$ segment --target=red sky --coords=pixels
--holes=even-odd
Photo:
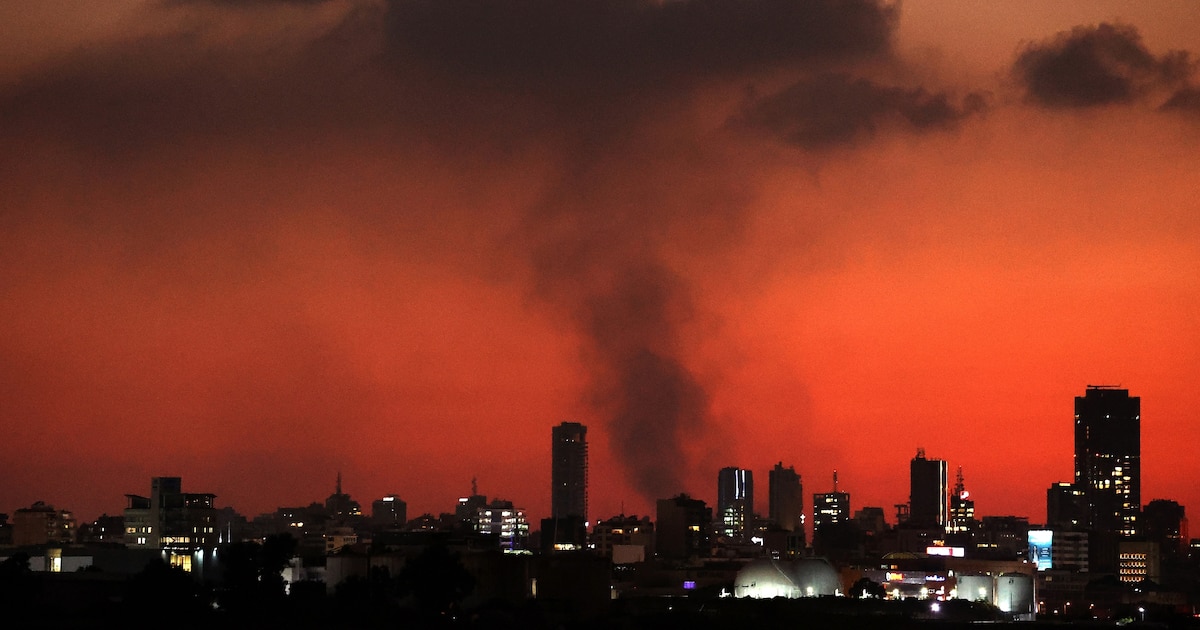
[[[482,494],[511,500],[539,519],[549,511],[549,427],[567,419],[590,426],[592,517],[652,511],[652,499],[683,491],[713,502],[718,468],[732,464],[754,469],[765,513],[768,469],[778,460],[802,473],[806,493],[828,490],[834,468],[855,509],[907,500],[907,464],[918,448],[962,468],[980,513],[1044,517],[1045,488],[1072,475],[1072,400],[1090,384],[1121,384],[1142,399],[1142,501],[1168,497],[1198,510],[1194,367],[1200,363],[1200,10],[1185,2],[906,3],[683,0],[661,3],[379,0],[123,2],[81,9],[75,2],[0,3],[0,342],[1,512],[43,500],[88,519],[124,508],[124,494],[148,492],[150,476],[170,475],[249,516],[327,497],[340,470],[346,490],[362,503],[394,491],[408,502],[410,515],[448,511],[476,477]]]

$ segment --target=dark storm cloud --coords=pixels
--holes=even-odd
[[[955,104],[946,93],[931,93],[921,88],[906,88],[883,86],[866,79],[852,77],[843,73],[826,73],[797,83],[775,94],[753,101],[732,123],[736,125],[765,130],[791,143],[810,149],[819,149],[833,145],[851,143],[863,136],[872,134],[880,127],[898,123],[918,131],[951,128],[964,118],[985,108],[985,98],[974,92]]]
[[[1072,108],[1129,103],[1157,90],[1174,88],[1186,80],[1192,68],[1188,53],[1177,51],[1156,57],[1145,46],[1137,29],[1130,25],[1103,23],[1096,26],[1080,26],[1044,41],[1029,44],[1018,55],[1012,71],[1025,90],[1028,100],[1041,106],[1059,108]]]
[[[1200,87],[1194,86],[1187,86],[1179,90],[1170,97],[1160,108],[1164,111],[1178,111],[1195,113],[1200,114]]]
[[[394,52],[458,76],[518,89],[570,89],[594,93],[617,89],[675,86],[699,79],[779,67],[805,61],[850,58],[887,52],[897,18],[897,8],[866,0],[674,0],[663,2],[637,0],[396,0],[390,3],[389,30]]]

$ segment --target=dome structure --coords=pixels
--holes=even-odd
[[[780,560],[765,558],[750,562],[739,571],[735,579],[734,590],[734,597],[767,598],[781,597],[788,598],[797,598],[839,594],[840,582],[838,574],[825,560],[816,558],[807,558],[795,560]]]

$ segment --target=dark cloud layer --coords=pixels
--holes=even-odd
[[[1064,108],[1086,107],[1133,102],[1155,91],[1174,89],[1186,80],[1192,68],[1188,53],[1179,50],[1157,57],[1148,50],[1136,28],[1122,24],[1101,23],[1095,26],[1080,26],[1047,40],[1030,44],[1018,55],[1013,68],[1014,74],[1024,88],[1029,101],[1045,107]]]
[[[1187,86],[1180,89],[1174,94],[1162,105],[1161,109],[1165,111],[1178,111],[1195,113],[1200,114],[1200,87],[1194,86]]]
[[[897,19],[897,9],[872,0],[688,0],[664,2],[645,0],[394,0],[389,8],[389,39],[396,55],[415,57],[427,65],[455,75],[515,89],[581,91],[593,96],[613,90],[677,88],[699,79],[743,74],[819,60],[838,60],[887,53]]]
[[[734,120],[734,124],[766,130],[787,142],[812,150],[848,143],[872,134],[881,127],[897,124],[918,131],[951,128],[964,118],[985,108],[984,95],[973,92],[955,104],[946,93],[931,93],[921,88],[901,88],[880,85],[867,79],[853,77],[843,73],[826,73],[796,83],[784,90],[750,103],[742,114]]]
[[[328,182],[307,180],[306,174],[327,172],[326,162],[366,150],[377,151],[385,173],[455,155],[452,176],[427,178],[456,196],[460,187],[501,187],[475,159],[544,151],[555,161],[532,185],[547,192],[518,210],[516,233],[488,233],[497,248],[515,246],[515,258],[532,272],[532,294],[568,319],[581,334],[594,404],[635,487],[650,500],[681,491],[696,462],[679,437],[717,431],[686,335],[699,316],[690,283],[665,252],[672,247],[701,256],[721,256],[738,235],[748,197],[744,185],[753,166],[732,163],[687,116],[704,89],[740,90],[776,69],[811,77],[748,107],[743,122],[812,149],[850,141],[896,120],[916,130],[947,128],[980,107],[976,96],[955,105],[947,95],[881,85],[830,70],[889,55],[897,15],[895,6],[867,0],[579,0],[393,0],[353,5],[338,26],[310,40],[215,46],[200,32],[174,33],[76,53],[0,93],[0,132],[31,147],[48,138],[80,150],[82,170],[98,168],[101,174],[79,184],[71,221],[102,224],[121,252],[151,251],[142,264],[168,277],[168,287],[186,277],[218,285],[202,265],[164,266],[171,244],[207,231],[248,232],[247,242],[268,239],[262,227],[288,223],[305,205],[297,186],[346,215],[351,235],[401,233],[414,213],[448,231],[478,229],[490,207],[453,208],[444,216],[409,201],[405,187],[382,188],[395,198],[364,210],[342,189],[361,177],[349,170]],[[220,20],[247,2],[215,1],[162,5]],[[316,362],[337,362],[306,348],[337,347],[317,338],[296,340],[296,351]],[[229,417],[262,413],[261,409],[235,400],[211,403]],[[179,189],[148,196],[138,185],[178,180],[191,183]],[[0,173],[31,173],[22,156],[0,157]],[[273,161],[274,178],[260,182],[245,169]],[[313,424],[339,420],[316,407],[305,411]],[[120,217],[87,216],[127,204],[132,208]],[[264,399],[288,400],[286,381]],[[253,156],[233,163],[235,145]],[[363,385],[351,380],[340,390],[355,391]],[[256,2],[261,7],[308,4]]]

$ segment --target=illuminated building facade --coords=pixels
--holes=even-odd
[[[950,495],[949,518],[945,531],[952,533],[966,533],[974,530],[977,523],[975,516],[975,504],[965,486],[961,468],[959,466],[956,477],[956,483]]]
[[[1118,569],[1120,581],[1128,583],[1138,583],[1146,580],[1157,582],[1161,580],[1161,563],[1160,548],[1157,542],[1143,541],[1130,541],[1126,540],[1120,542],[1118,546]]]
[[[551,517],[558,519],[576,517],[587,522],[588,495],[588,467],[587,426],[573,422],[564,422],[552,428]]]
[[[477,509],[475,521],[475,530],[480,533],[498,535],[500,548],[507,553],[522,551],[528,548],[529,527],[524,510],[515,508],[512,502],[497,499],[485,506]]]
[[[192,558],[196,552],[210,551],[218,545],[220,533],[217,526],[214,504],[215,495],[210,493],[182,493],[180,477],[156,477],[151,479],[151,492],[149,497],[127,494],[128,506],[123,513],[125,525],[125,542],[128,547],[161,549],[171,564],[192,571]]]
[[[1084,396],[1075,398],[1075,485],[1081,495],[1086,527],[1094,531],[1112,533],[1127,537],[1139,534],[1140,490],[1140,398],[1129,396],[1128,390],[1115,387],[1088,385]]]
[[[613,558],[615,547],[636,545],[644,547],[645,555],[652,555],[654,548],[654,526],[649,517],[626,516],[620,515],[597,522],[592,532],[592,547],[598,555],[608,558]]]
[[[837,490],[837,476],[835,471],[834,478],[834,491],[827,493],[817,493],[813,495],[813,516],[814,544],[820,539],[823,531],[851,521],[850,494]]]
[[[733,467],[727,467],[720,470],[718,476],[718,498],[719,530],[721,535],[733,540],[746,540],[748,528],[752,526],[754,517],[753,500],[753,478],[752,471]]]
[[[924,448],[918,448],[916,456],[910,461],[910,504],[908,524],[915,527],[941,527],[946,525],[948,510],[948,481],[947,464],[944,460],[926,459]]]
[[[784,531],[802,531],[804,527],[804,513],[802,479],[792,466],[784,468],[781,461],[769,472],[769,520]]]

